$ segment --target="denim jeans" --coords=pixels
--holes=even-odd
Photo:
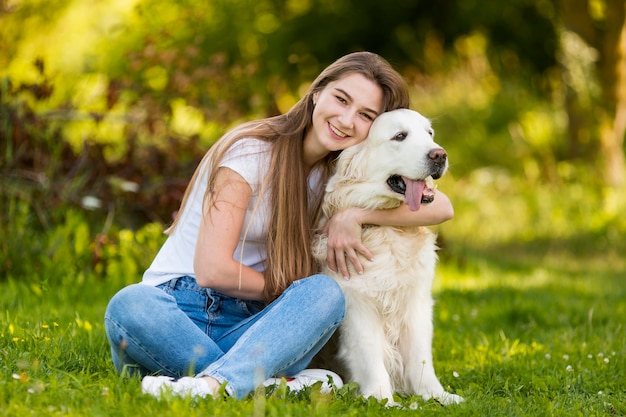
[[[342,291],[332,278],[319,274],[293,282],[275,301],[265,307],[263,303],[232,298],[212,289],[199,287],[193,277],[182,277],[156,287],[143,284],[134,284],[120,290],[110,301],[105,314],[105,328],[111,347],[113,362],[119,373],[139,373],[143,375],[155,373],[176,377],[188,375],[210,376],[222,383],[226,382],[226,393],[237,398],[243,398],[270,376],[289,376],[303,370],[336,330],[344,316],[345,300]]]

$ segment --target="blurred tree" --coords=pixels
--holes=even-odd
[[[626,182],[626,168],[624,158],[624,138],[626,131],[626,5],[623,0],[559,0],[559,10],[565,29],[563,36],[563,53],[570,56],[576,55],[578,59],[578,72],[566,55],[563,60],[566,83],[568,87],[567,104],[570,127],[569,132],[572,148],[576,149],[589,140],[588,135],[599,139],[594,144],[598,143],[605,180],[608,185],[619,186]],[[597,79],[597,91],[593,91],[593,83]]]
[[[92,123],[76,123],[64,133],[77,147],[87,137],[122,148],[128,137],[158,143],[165,136],[198,136],[209,144],[220,134],[216,124],[231,123],[243,118],[259,117],[287,110],[299,97],[301,87],[312,79],[324,66],[345,53],[365,49],[380,53],[413,79],[413,75],[449,72],[449,61],[433,59],[433,44],[450,53],[458,53],[458,39],[480,32],[486,39],[490,58],[506,64],[494,67],[494,77],[522,77],[522,72],[541,74],[554,66],[558,40],[551,14],[545,11],[548,0],[514,0],[486,5],[466,0],[395,0],[392,4],[370,0],[214,0],[210,2],[195,0],[172,2],[160,0],[135,0],[134,13],[127,17],[112,16],[112,11],[119,7],[116,2],[86,9],[81,1],[48,3],[45,15],[52,17],[48,20],[34,12],[40,0],[24,0],[10,12],[12,24],[0,30],[8,46],[12,36],[37,39],[39,21],[46,21],[45,27],[72,34],[53,45],[45,39],[58,39],[54,32],[37,41],[45,48],[30,49],[30,61],[42,57],[51,73],[58,73],[54,103],[72,113],[73,108],[87,111],[96,118]],[[29,71],[30,64],[15,65],[11,58],[26,58],[13,51],[5,61],[10,72],[19,78]],[[68,49],[88,56],[76,65],[79,74],[67,73]],[[92,22],[98,37],[85,34],[83,22]],[[88,48],[67,48],[60,45],[76,45],[84,39],[92,40]],[[67,114],[69,120],[85,120],[84,115]],[[61,69],[49,61],[60,61],[66,67]],[[55,26],[55,18],[63,23]]]

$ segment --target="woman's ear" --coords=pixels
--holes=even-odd
[[[312,98],[312,102],[315,107],[316,104],[318,99],[319,93],[319,91],[318,91],[314,93],[313,92]]]

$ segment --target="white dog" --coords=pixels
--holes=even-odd
[[[335,278],[342,288],[346,298],[346,316],[339,329],[338,359],[345,369],[349,380],[358,382],[362,395],[386,400],[392,405],[394,391],[420,395],[425,399],[434,398],[443,404],[460,403],[464,398],[445,391],[434,371],[431,347],[433,330],[432,315],[433,302],[431,291],[437,259],[435,234],[423,227],[394,227],[364,226],[362,234],[362,242],[375,255],[372,262],[362,259],[365,271],[361,276],[352,269],[349,281],[326,266],[327,236],[319,234],[313,244],[313,250],[325,273]],[[323,207],[325,218],[330,218],[336,211],[349,207],[360,207],[370,209],[390,209],[406,203],[412,211],[418,210],[421,204],[432,201],[435,192],[429,183],[443,175],[448,167],[447,155],[443,148],[434,142],[430,121],[415,111],[402,109],[385,113],[376,118],[365,141],[342,152],[337,163],[337,172],[329,180]]]

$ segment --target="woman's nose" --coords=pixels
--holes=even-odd
[[[354,120],[355,114],[354,112],[350,110],[346,110],[341,114],[339,115],[338,119],[341,125],[340,127],[350,129],[354,127]]]

